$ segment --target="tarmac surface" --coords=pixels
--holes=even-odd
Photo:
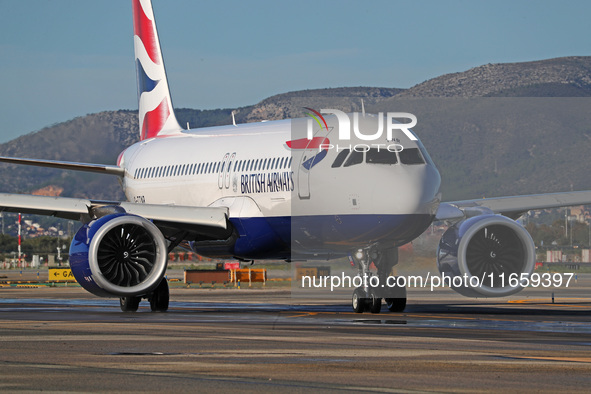
[[[0,287],[0,391],[140,391],[144,392],[179,391],[230,391],[253,392],[276,390],[295,392],[314,391],[325,392],[341,390],[377,392],[515,391],[526,392],[587,391],[591,383],[591,275],[583,274],[568,288],[529,288],[512,297],[497,299],[471,299],[460,296],[448,289],[409,289],[407,310],[403,313],[383,312],[379,314],[352,314],[350,302],[292,297],[289,288],[225,289],[172,288],[170,311],[152,314],[146,301],[137,313],[120,313],[118,300],[96,298],[79,287]]]

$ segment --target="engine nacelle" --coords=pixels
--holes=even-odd
[[[463,277],[462,283],[459,287],[459,279],[451,288],[463,295],[470,297],[498,297],[507,296],[518,292],[523,289],[521,282],[524,275],[527,279],[535,267],[535,245],[530,235],[525,228],[518,223],[504,216],[492,214],[484,214],[460,221],[446,231],[440,241],[437,254],[437,263],[440,273],[449,277]],[[478,277],[478,281],[474,280],[470,281],[469,277]]]
[[[164,237],[158,228],[152,223],[146,219],[138,216],[122,213],[118,213],[102,217],[82,227],[76,234],[70,246],[70,267],[75,278],[84,289],[98,296],[109,297],[140,296],[148,294],[159,284],[165,273],[167,262],[167,245]]]

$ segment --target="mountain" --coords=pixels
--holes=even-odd
[[[317,108],[328,108],[339,109],[348,112],[361,111],[363,102],[366,106],[376,104],[401,93],[404,89],[388,88],[356,87],[340,88],[305,90],[276,95],[268,98],[253,106],[240,109],[236,112],[236,118],[238,122],[256,122],[266,120],[275,120],[301,117],[305,116],[304,107]]]
[[[426,81],[411,88],[400,94],[400,98],[419,97],[486,97],[495,96],[518,97],[568,97],[591,96],[591,56],[583,57],[565,57],[538,61],[514,63],[489,64],[473,68],[467,71],[443,75]]]
[[[487,197],[580,190],[591,190],[588,157],[591,147],[591,97],[543,97],[539,98],[505,97],[487,97],[463,98],[418,98],[410,99],[396,98],[371,108],[372,112],[387,111],[392,108],[401,108],[417,116],[418,123],[414,130],[419,136],[439,169],[442,179],[442,194],[445,201]]]
[[[112,111],[88,115],[51,126],[0,145],[0,155],[5,156],[49,159],[106,164],[115,163],[119,153],[139,138],[133,130],[138,130],[137,111]],[[100,199],[121,199],[123,196],[116,177],[78,172],[8,164],[1,164],[0,169],[0,192],[30,193],[50,185],[62,190],[61,196],[82,197],[90,197]]]
[[[591,57],[568,57],[534,62],[484,65],[462,72],[440,76],[407,89],[363,87],[305,90],[272,96],[255,105],[234,109],[237,123],[303,116],[303,107],[341,109],[347,111],[360,111],[362,99],[368,112],[397,110],[415,113],[420,121],[415,129],[442,172],[444,199],[474,198],[497,195],[591,189],[591,178],[587,176],[586,154],[591,150],[591,130],[587,97],[591,95]],[[138,140],[137,111],[123,110],[91,114],[51,126],[0,145],[0,155],[112,164],[123,149]],[[63,196],[86,197],[108,200],[123,199],[117,179],[111,176],[2,164],[0,168],[0,192],[45,193],[50,190]],[[177,109],[179,124],[196,127],[231,124],[232,109],[203,110]]]

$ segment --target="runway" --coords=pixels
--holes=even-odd
[[[144,302],[137,313],[120,313],[117,300],[95,298],[80,288],[0,288],[0,389],[8,391],[24,390],[77,391],[239,391],[284,390],[293,392],[342,390],[388,392],[475,391],[511,390],[528,391],[587,391],[591,381],[591,276],[582,275],[574,288],[556,290],[553,305],[549,289],[528,289],[508,299],[466,299],[445,288],[435,291],[409,289],[409,305],[405,313],[355,314],[348,303],[293,298],[287,289],[202,289],[172,288],[171,309],[166,313],[151,313]]]

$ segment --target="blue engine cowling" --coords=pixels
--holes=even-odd
[[[440,241],[437,253],[437,262],[438,268],[443,277],[462,277],[462,281],[458,280],[451,284],[451,288],[461,294],[470,297],[499,297],[511,295],[523,289],[522,278],[529,278],[535,267],[535,245],[530,235],[525,228],[518,223],[504,216],[492,214],[485,214],[462,220],[446,230]]]
[[[98,296],[109,297],[140,296],[149,294],[159,283],[164,276],[167,264],[167,246],[165,238],[156,226],[146,219],[138,216],[122,213],[118,213],[102,217],[83,226],[76,234],[70,246],[70,267],[75,278],[84,289]]]

